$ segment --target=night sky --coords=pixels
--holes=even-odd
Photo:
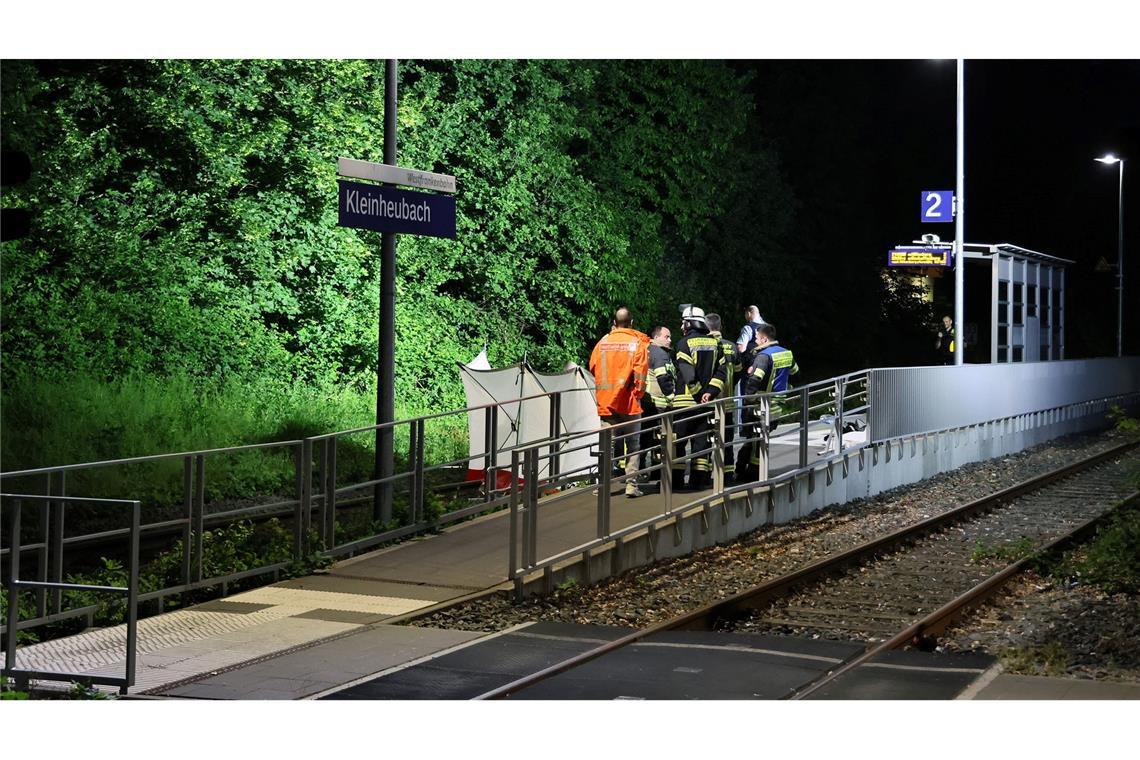
[[[1112,274],[1092,271],[1099,257],[1116,264],[1118,167],[1093,161],[1108,152],[1127,158],[1140,156],[1140,61],[1021,61],[965,59],[966,238],[969,242],[1010,243],[1077,262],[1069,270],[1068,357],[1115,354],[1116,298]],[[919,198],[921,190],[955,188],[956,73],[954,59],[899,61],[756,61],[741,65],[755,72],[761,127],[778,147],[788,179],[803,206],[796,235],[826,239],[819,272],[826,273],[826,258],[872,247],[882,251],[930,232],[952,241],[955,225],[919,223]],[[1133,252],[1140,241],[1140,164],[1126,161],[1124,178],[1125,224],[1125,353],[1140,351],[1140,270]],[[938,296],[953,298],[949,289]]]

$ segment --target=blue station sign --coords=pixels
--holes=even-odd
[[[456,205],[454,196],[428,194],[344,180],[339,180],[338,226],[383,232],[402,233],[455,239],[456,235]]]
[[[923,190],[921,196],[921,222],[928,223],[953,222],[954,213],[953,206],[953,191],[947,190]]]

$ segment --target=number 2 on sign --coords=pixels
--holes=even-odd
[[[926,216],[930,218],[941,218],[942,212],[938,211],[939,208],[942,202],[942,195],[935,193],[928,193],[926,197],[927,202],[933,201],[932,205],[929,206],[926,211]]]

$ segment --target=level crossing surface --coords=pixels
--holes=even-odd
[[[779,699],[864,649],[856,643],[761,635],[668,631],[650,637],[512,695],[511,699]],[[325,699],[470,699],[629,633],[626,628],[546,622],[521,626],[499,635],[490,636],[426,661],[401,668],[327,695]],[[869,665],[848,683],[820,696],[825,699],[952,699],[993,663],[992,657],[968,654],[941,657],[919,652],[894,652],[881,661]]]

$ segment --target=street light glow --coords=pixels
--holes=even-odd
[[[1116,270],[1118,302],[1117,357],[1122,356],[1123,312],[1123,177],[1125,159],[1116,157],[1112,153],[1093,159],[1104,164],[1119,164],[1118,222],[1118,257]]]

